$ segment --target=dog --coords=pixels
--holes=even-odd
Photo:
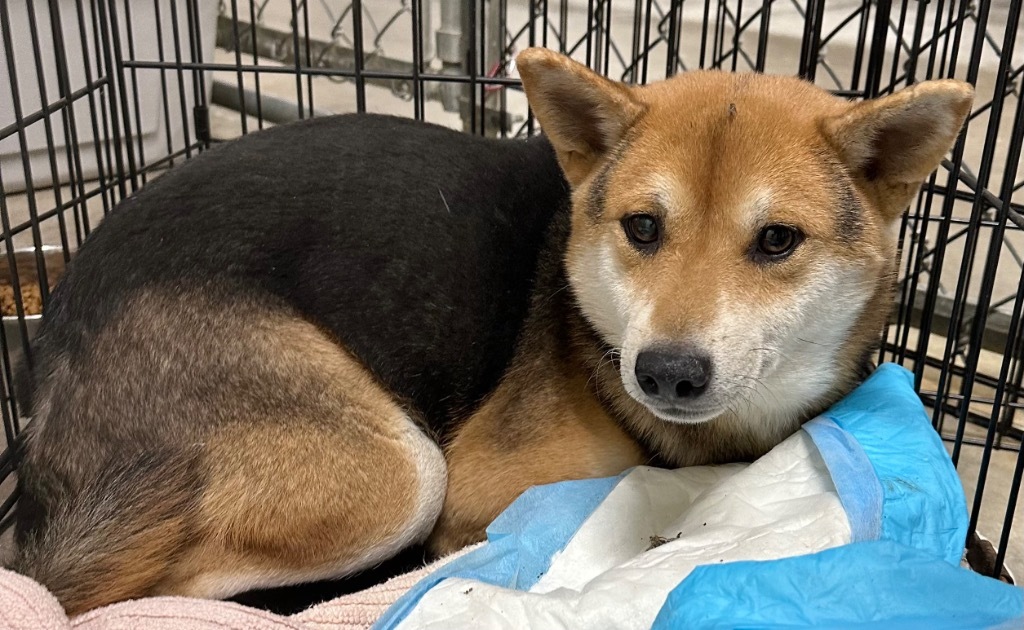
[[[900,216],[957,138],[973,101],[972,86],[953,80],[928,81],[879,99],[852,103],[796,78],[695,70],[642,88],[611,81],[550,50],[528,49],[516,58],[524,89],[544,135],[524,140],[488,140],[421,123],[370,114],[320,118],[266,130],[211,149],[150,183],[120,204],[86,240],[52,294],[24,381],[30,418],[20,449],[15,569],[44,583],[72,615],[119,600],[161,594],[222,598],[242,591],[349,575],[422,541],[437,556],[483,539],[486,525],[531,485],[611,475],[637,465],[687,466],[756,459],[854,387],[878,344],[893,300]]]

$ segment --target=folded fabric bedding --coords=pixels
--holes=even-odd
[[[279,616],[230,603],[165,597],[123,602],[68,620],[51,594],[30,579],[0,569],[0,628],[72,628],[96,630],[162,628],[425,629],[558,628],[628,628],[657,630],[759,628],[838,628],[983,629],[1024,628],[1024,590],[960,568],[968,521],[964,492],[946,451],[912,387],[912,375],[896,365],[882,365],[862,386],[759,460],[751,463],[666,470],[639,467],[612,478],[566,482],[529,489],[491,525],[487,542],[369,590],[330,601],[293,616]]]
[[[883,365],[858,389],[759,460],[748,464],[666,470],[635,468],[616,478],[563,483],[531,489],[490,526],[487,544],[430,574],[390,609],[374,628],[425,629],[474,628],[618,628],[653,629],[807,627],[864,628],[1024,628],[1024,590],[959,568],[968,522],[964,495],[957,474],[913,387],[911,374],[896,365]]]

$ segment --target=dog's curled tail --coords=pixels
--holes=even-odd
[[[10,568],[36,580],[48,588],[70,617],[114,602],[152,595],[188,542],[198,495],[196,458],[178,455],[148,454],[133,459],[130,464],[112,467],[91,483],[71,491],[49,474],[29,468],[22,471],[22,493],[18,505],[17,549]]]

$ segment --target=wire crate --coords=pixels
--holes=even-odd
[[[162,172],[222,141],[287,121],[342,112],[373,111],[412,117],[491,137],[520,136],[538,132],[519,84],[513,60],[517,51],[537,44],[562,51],[611,78],[641,84],[697,68],[799,75],[851,100],[882,95],[926,78],[955,77],[975,84],[978,97],[965,134],[911,206],[901,226],[901,260],[898,296],[878,361],[896,361],[914,371],[917,388],[957,466],[971,505],[969,561],[976,570],[998,577],[1008,568],[1024,576],[1024,523],[1015,524],[1023,467],[1024,401],[1024,174],[1020,171],[1024,116],[1024,46],[1019,42],[1022,0],[901,0],[248,0],[0,0],[0,213],[3,255],[0,284],[10,287],[0,338],[4,446],[11,444],[24,422],[13,396],[12,361],[31,358],[29,342],[53,282],[88,233],[116,203]],[[16,501],[14,457],[7,447],[0,456],[0,529],[8,528]]]

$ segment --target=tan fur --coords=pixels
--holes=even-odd
[[[885,216],[891,217],[902,213],[922,182],[942,159],[959,133],[973,103],[973,88],[968,84],[953,80],[935,80],[916,85],[883,99],[861,102],[839,115],[821,120],[822,132],[844,158],[854,175],[860,180]]]
[[[694,73],[636,90],[648,114],[634,127],[627,159],[621,160],[608,187],[608,213],[601,224],[587,219],[585,186],[577,197],[574,232],[568,255],[570,263],[591,247],[610,221],[651,204],[637,183],[651,179],[652,172],[674,176],[676,206],[667,212],[666,231],[674,237],[654,262],[645,261],[623,240],[618,241],[618,250],[635,286],[643,287],[654,304],[652,319],[654,337],[682,340],[707,327],[715,313],[715,297],[725,289],[752,305],[784,304],[818,260],[829,259],[864,268],[865,276],[878,278],[881,285],[870,290],[869,304],[887,304],[895,271],[894,245],[884,235],[892,206],[880,207],[860,192],[866,211],[858,222],[863,234],[851,244],[844,243],[830,212],[835,208],[834,171],[822,168],[822,156],[828,153],[828,141],[819,134],[820,121],[844,115],[849,105],[804,82],[780,77],[748,77],[718,72]],[[748,226],[733,218],[743,214],[761,189],[771,189],[772,222],[799,224],[810,237],[792,264],[757,272],[743,255],[753,236]],[[876,340],[886,315],[884,308],[872,308],[859,319],[846,351],[844,373],[854,376],[864,348]],[[687,440],[673,440],[669,451],[694,450]],[[645,416],[642,408],[623,402],[628,417]],[[657,430],[655,420],[641,423],[651,431],[677,432],[673,427]],[[742,434],[750,432],[738,426],[734,436],[722,440],[743,440]],[[679,461],[700,462],[705,458],[688,455]],[[837,384],[837,390],[848,390],[851,380]],[[776,435],[763,441],[776,443]],[[836,164],[839,175],[847,170]],[[874,205],[882,216],[871,213]]]
[[[528,61],[518,68],[524,81],[531,83],[531,106],[539,118],[549,121],[544,132],[551,138],[567,180],[574,186],[579,184],[617,143],[630,125],[644,112],[628,87],[595,74],[579,64],[565,64],[558,55],[530,55],[528,50],[517,59]],[[551,70],[568,72],[575,79],[570,90],[565,89],[565,77]],[[558,112],[572,108],[573,116],[560,116]]]
[[[446,554],[479,540],[488,524],[523,492],[533,486],[567,480],[615,475],[630,467],[644,463],[646,458],[641,449],[608,414],[591,392],[587,382],[589,374],[577,365],[542,352],[529,362],[515,367],[502,386],[458,431],[445,450],[449,479],[445,507],[428,544],[434,553]]]
[[[872,103],[853,105],[798,79],[694,71],[651,86],[632,88],[610,82],[554,52],[530,48],[516,59],[527,96],[574,190],[574,205],[565,261],[577,300],[568,300],[566,330],[560,334],[536,325],[521,344],[520,357],[539,356],[558,368],[552,371],[536,366],[511,371],[488,403],[470,418],[446,450],[451,474],[445,508],[431,542],[436,550],[449,550],[482,537],[485,525],[521,491],[532,485],[593,474],[611,474],[641,459],[607,428],[612,417],[662,462],[675,466],[753,459],[854,387],[867,354],[876,345],[891,303],[896,263],[894,225],[920,184],[953,143],[970,108],[972,88],[957,81],[930,82]],[[822,281],[822,262],[847,275],[848,292],[861,300],[844,335],[831,350],[828,378],[808,400],[796,400],[784,417],[759,417],[758,406],[772,406],[743,393],[761,386],[760,380],[726,383],[732,401],[711,421],[678,424],[660,419],[626,390],[629,334],[640,334],[646,342],[697,340],[705,345],[729,344],[729,331],[722,332],[723,305],[753,320],[798,307],[801,291],[816,277],[820,292],[835,288]],[[761,225],[797,225],[807,238],[785,264],[755,266],[747,256]],[[622,235],[620,220],[638,211],[661,215],[665,238],[655,257],[642,255]],[[624,315],[600,315],[610,299],[634,308],[647,303],[643,330],[616,330]],[[613,283],[619,274],[624,285],[593,300],[587,282]],[[774,359],[753,346],[740,361],[770,363]],[[593,453],[615,453],[603,467],[595,467]],[[599,262],[613,266],[598,281],[593,268]],[[798,337],[810,346],[830,344]],[[607,360],[621,351],[623,362]],[[599,439],[614,438],[603,448]]]
[[[396,433],[399,428],[398,417],[388,404],[358,410],[346,419],[370,420],[361,435],[339,428],[308,426],[299,429],[273,426],[262,429],[228,431],[209,442],[210,453],[217,455],[198,515],[201,522],[198,541],[154,592],[205,597],[226,595],[236,590],[222,586],[234,575],[253,576],[248,581],[263,586],[332,577],[365,568],[367,551],[382,547],[405,532],[411,517],[418,480],[405,447]],[[368,471],[388,471],[370,479]]]
[[[29,430],[29,469],[36,496],[49,498],[54,540],[29,537],[21,558],[73,613],[121,599],[154,594],[223,597],[243,590],[344,575],[373,564],[428,536],[430,549],[442,554],[483,538],[485,527],[522,492],[541,483],[611,475],[646,462],[672,466],[718,463],[757,458],[855,386],[865,357],[875,348],[891,304],[896,260],[895,224],[919,185],[953,143],[971,106],[971,87],[955,81],[929,82],[872,103],[852,104],[794,78],[694,72],[642,88],[615,83],[551,51],[530,49],[517,59],[528,98],[573,189],[572,216],[559,215],[538,265],[536,292],[509,369],[482,403],[459,418],[439,449],[343,345],[268,296],[217,301],[218,287],[150,292],[125,305],[124,318],[105,327],[87,362],[59,363],[61,395],[48,391]],[[639,350],[661,344],[690,344],[714,354],[715,371],[703,399],[714,408],[667,419],[642,399],[633,372]],[[788,259],[776,264],[759,264],[751,256],[760,229],[777,224],[796,226],[807,237]],[[658,215],[664,235],[656,254],[642,253],[623,236],[622,219],[637,212]],[[53,475],[44,465],[72,447],[94,454]],[[47,435],[47,416],[80,418],[80,431]],[[72,570],[40,556],[53,549],[84,562]],[[128,448],[109,448],[104,436],[114,426]],[[133,520],[102,529],[130,505]],[[82,487],[61,488],[64,478]]]
[[[94,447],[96,470],[79,470],[76,477],[106,496],[76,499],[135,519],[104,535],[102,530],[83,532],[80,539],[101,535],[104,544],[69,554],[84,558],[74,575],[53,575],[46,564],[25,557],[25,565],[55,592],[71,615],[119,600],[150,595],[225,597],[244,590],[343,576],[380,562],[427,536],[443,502],[445,472],[442,453],[357,361],[317,327],[274,305],[255,302],[224,307],[198,292],[151,292],[139,296],[126,309],[123,321],[109,328],[98,352],[118,352],[116,363],[99,356],[86,369],[111,370],[108,381],[126,401],[138,397],[137,409],[145,409],[147,388],[180,393],[180,399],[169,398],[167,427],[144,436],[156,452],[188,445],[184,454],[164,456],[150,478],[137,462],[125,461],[125,483],[95,482],[93,476],[114,465],[105,452],[100,430]],[[163,355],[167,370],[145,383],[132,381],[135,366]],[[75,370],[71,370],[67,394],[77,406],[103,401],[104,391],[77,391]],[[44,447],[61,448],[45,439],[47,418],[38,416],[31,426]],[[179,415],[206,420],[172,425]],[[128,495],[131,512],[117,505],[125,491]],[[78,522],[74,505],[67,502],[70,523]],[[126,419],[120,426],[129,437],[135,430]],[[192,365],[191,373],[173,369],[179,365]],[[129,453],[115,450],[110,456],[123,458]],[[126,532],[136,532],[127,540],[116,539]],[[196,353],[193,358],[173,356],[177,353]],[[51,518],[64,518],[58,509]]]
[[[365,568],[368,552],[381,548],[405,533],[413,514],[420,481],[402,433],[408,429],[408,419],[362,367],[307,322],[283,321],[279,341],[272,346],[283,362],[303,360],[303,372],[320,374],[324,388],[321,410],[299,408],[294,418],[275,418],[273,422],[224,425],[206,442],[208,481],[198,512],[198,542],[156,591],[191,596],[216,596],[224,594],[217,581],[233,575],[268,576],[267,585],[330,577]]]

